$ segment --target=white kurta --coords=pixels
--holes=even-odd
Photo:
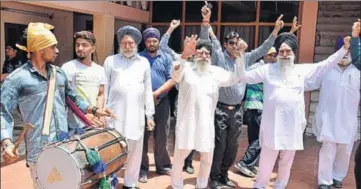
[[[321,76],[341,61],[346,52],[343,47],[341,49],[324,61],[314,64],[296,64],[290,77],[286,83],[281,79],[280,68],[280,63],[268,64],[247,72],[242,68],[241,72],[244,72],[242,80],[249,84],[264,83],[264,106],[260,129],[260,139],[261,145],[274,150],[303,150],[303,133],[306,126],[304,96],[304,84],[309,78]]]
[[[154,105],[151,81],[150,72],[150,66],[148,60],[138,55],[134,56],[130,59],[118,54],[107,57],[105,61],[104,66],[107,81],[106,92],[106,105],[117,117],[117,119],[107,119],[108,126],[116,129],[128,139],[137,140],[143,135],[145,126],[145,116],[153,116],[154,112]]]
[[[347,144],[353,143],[356,138],[358,126],[358,121],[357,116],[360,99],[360,71],[355,66],[351,64],[344,71],[338,66],[326,73],[324,77],[314,78],[306,83],[310,89],[315,89],[320,88],[320,93],[319,100],[315,115],[316,124],[313,125],[313,130],[319,142],[329,142]]]
[[[238,72],[235,73],[229,72],[219,67],[210,65],[209,69],[206,73],[200,74],[197,72],[194,64],[182,60],[174,62],[176,63],[173,65],[181,64],[179,70],[174,70],[174,65],[171,72],[172,79],[176,81],[179,85],[178,104],[176,130],[176,142],[175,149],[192,150],[194,149],[200,152],[211,152],[214,147],[214,117],[216,106],[218,99],[218,93],[219,87],[224,87],[232,85],[240,81],[239,80],[240,76]],[[235,66],[240,66],[241,58]]]

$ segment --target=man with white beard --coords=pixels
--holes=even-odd
[[[171,73],[172,79],[179,84],[179,99],[176,128],[176,140],[173,164],[171,175],[173,189],[183,189],[182,167],[185,159],[193,149],[199,151],[201,156],[200,169],[197,179],[196,188],[206,188],[208,183],[208,179],[211,167],[213,155],[215,133],[214,126],[214,115],[218,98],[218,93],[219,87],[229,86],[239,82],[239,74],[227,71],[219,67],[211,65],[211,55],[212,44],[208,41],[201,41],[197,40],[197,36],[192,36],[189,40],[185,39],[184,50],[180,59],[174,63]],[[240,50],[234,54],[236,58],[235,67],[238,68],[243,60],[240,51],[245,49],[244,43],[239,43]],[[187,63],[185,59],[195,53],[193,64]]]
[[[278,156],[280,156],[278,167],[278,177],[275,184],[275,189],[283,189],[287,186],[294,157],[297,150],[303,150],[303,134],[306,124],[305,114],[304,93],[305,89],[304,83],[311,78],[317,77],[321,77],[329,70],[334,67],[342,60],[350,45],[349,38],[345,39],[345,45],[338,51],[322,62],[315,64],[294,64],[295,54],[298,47],[297,39],[295,35],[290,33],[283,33],[276,38],[275,47],[278,52],[277,58],[277,62],[273,64],[267,64],[250,71],[246,71],[244,66],[240,66],[241,82],[246,82],[249,84],[264,83],[264,106],[260,129],[260,141],[262,149],[260,157],[259,170],[254,184],[254,188],[266,188],[273,170],[274,165]]]
[[[316,123],[313,127],[313,131],[317,138],[317,141],[322,142],[322,146],[319,153],[318,181],[319,189],[330,189],[332,185],[337,188],[342,188],[342,181],[347,174],[351,155],[358,128],[358,120],[357,116],[360,99],[360,72],[351,62],[351,57],[349,51],[339,63],[339,64],[329,71],[322,77],[316,77],[305,82],[305,89],[313,90],[320,88],[320,93],[319,102],[315,114]],[[343,46],[343,41],[341,38],[336,44],[336,51]]]
[[[137,54],[137,48],[141,41],[142,36],[139,30],[131,26],[122,26],[117,32],[117,36],[120,46],[119,54],[107,57],[104,64],[107,82],[106,93],[106,104],[114,113],[118,118],[115,120],[107,120],[108,126],[114,128],[120,132],[127,140],[129,152],[127,156],[127,160],[123,189],[137,189],[136,185],[139,175],[142,155],[145,115],[147,120],[147,130],[153,130],[155,125],[153,119],[153,114],[155,113],[150,73],[150,66],[147,59]]]

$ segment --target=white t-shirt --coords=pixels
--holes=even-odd
[[[87,66],[79,62],[79,61],[75,59],[65,63],[61,68],[63,69],[67,76],[69,81],[70,81],[72,86],[78,93],[81,96],[86,100],[93,106],[97,106],[97,98],[99,91],[100,86],[105,84],[106,81],[105,78],[104,68],[96,63],[92,62],[91,66]],[[83,125],[77,117],[70,111],[68,111],[68,122],[70,127],[73,128],[76,126],[80,126],[83,127]]]

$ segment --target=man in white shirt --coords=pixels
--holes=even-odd
[[[104,95],[105,75],[103,67],[99,65],[92,61],[92,55],[95,51],[95,46],[96,40],[94,36],[91,32],[85,31],[81,31],[74,34],[75,42],[75,51],[77,55],[77,59],[72,60],[63,64],[62,68],[66,74],[69,81],[74,89],[76,89],[77,93],[85,99],[89,104],[102,108],[104,105]],[[73,112],[68,109],[68,124],[70,128],[84,127],[84,124],[80,120]],[[104,122],[103,118],[96,117],[91,114],[86,114],[86,116],[91,123],[95,126],[104,126]]]
[[[184,50],[180,59],[175,62],[172,68],[171,73],[172,79],[179,84],[179,98],[177,114],[175,150],[171,175],[172,179],[172,187],[175,189],[183,189],[183,182],[182,171],[184,160],[189,154],[194,149],[200,152],[201,157],[200,170],[197,179],[196,188],[207,188],[208,180],[212,163],[215,136],[214,123],[214,115],[218,98],[218,88],[233,85],[239,81],[239,76],[237,72],[233,73],[216,66],[211,65],[211,56],[212,46],[211,42],[206,40],[202,41],[196,40],[197,36],[193,36],[185,40]],[[238,53],[237,60],[235,64],[236,69],[240,65],[244,58],[239,56],[242,53]],[[194,54],[194,63],[187,62],[186,58]]]
[[[304,94],[305,88],[304,83],[308,80],[314,77],[321,77],[329,70],[337,65],[343,58],[350,45],[349,38],[345,43],[344,47],[332,55],[326,60],[316,64],[294,64],[295,54],[298,47],[297,37],[291,33],[283,33],[278,36],[275,42],[275,47],[278,52],[277,58],[277,62],[273,64],[268,64],[246,72],[244,66],[241,66],[241,81],[246,82],[249,84],[264,83],[264,105],[260,129],[260,142],[262,149],[260,157],[259,170],[254,184],[254,188],[265,188],[268,184],[275,163],[278,156],[280,156],[278,168],[278,177],[275,184],[275,189],[283,189],[287,186],[294,157],[297,150],[303,150],[303,134],[306,124],[305,113]]]
[[[106,58],[104,65],[107,83],[106,90],[106,104],[116,116],[116,120],[107,120],[108,126],[114,128],[120,132],[127,140],[129,152],[127,156],[127,161],[123,187],[125,189],[137,189],[136,185],[137,183],[141,164],[145,123],[147,119],[147,130],[153,130],[155,125],[153,119],[155,111],[151,81],[150,70],[150,66],[147,59],[138,55],[137,50],[138,46],[142,40],[142,36],[139,30],[131,26],[126,25],[120,28],[117,32],[117,36],[120,46],[119,53]]]
[[[351,62],[351,54],[348,52],[336,67],[327,72],[323,77],[316,77],[308,81],[305,86],[312,90],[320,88],[320,93],[319,102],[315,114],[315,123],[313,129],[318,141],[323,143],[319,153],[318,181],[319,189],[330,189],[332,185],[337,188],[342,188],[342,181],[347,174],[351,155],[355,139],[356,139],[358,128],[358,120],[357,116],[360,99],[360,71]],[[343,46],[343,41],[341,38],[336,44],[336,51]]]

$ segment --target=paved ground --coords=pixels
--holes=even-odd
[[[294,164],[292,170],[290,182],[288,186],[289,189],[316,189],[317,185],[316,174],[317,174],[318,152],[320,145],[315,141],[314,137],[305,137],[305,150],[303,151],[297,152]],[[27,189],[31,188],[32,184],[29,172],[25,166],[25,161],[20,161],[18,162],[1,168],[1,189]],[[171,189],[170,184],[170,176],[159,176],[155,174],[154,160],[152,151],[149,154],[151,168],[148,183],[139,185],[141,189]],[[253,179],[244,177],[234,173],[233,167],[230,171],[230,178],[238,184],[237,188],[252,188]],[[184,189],[194,189],[194,185],[198,171],[199,163],[199,154],[196,153],[194,162],[195,170],[195,175],[189,175],[184,172],[185,185]],[[355,184],[353,170],[354,164],[353,160],[354,156],[353,154],[348,175],[344,181],[344,185],[343,189],[355,189]],[[237,161],[243,154],[247,144],[246,134],[246,130],[244,130],[238,153]],[[174,134],[173,132],[169,142],[169,150],[173,156],[173,148],[172,144],[174,140]],[[269,188],[273,188],[272,186],[277,175],[276,173],[273,173],[271,182],[269,184]],[[123,183],[123,172],[119,173],[120,183]],[[358,142],[354,145],[357,146]],[[121,188],[121,185],[117,188]]]

